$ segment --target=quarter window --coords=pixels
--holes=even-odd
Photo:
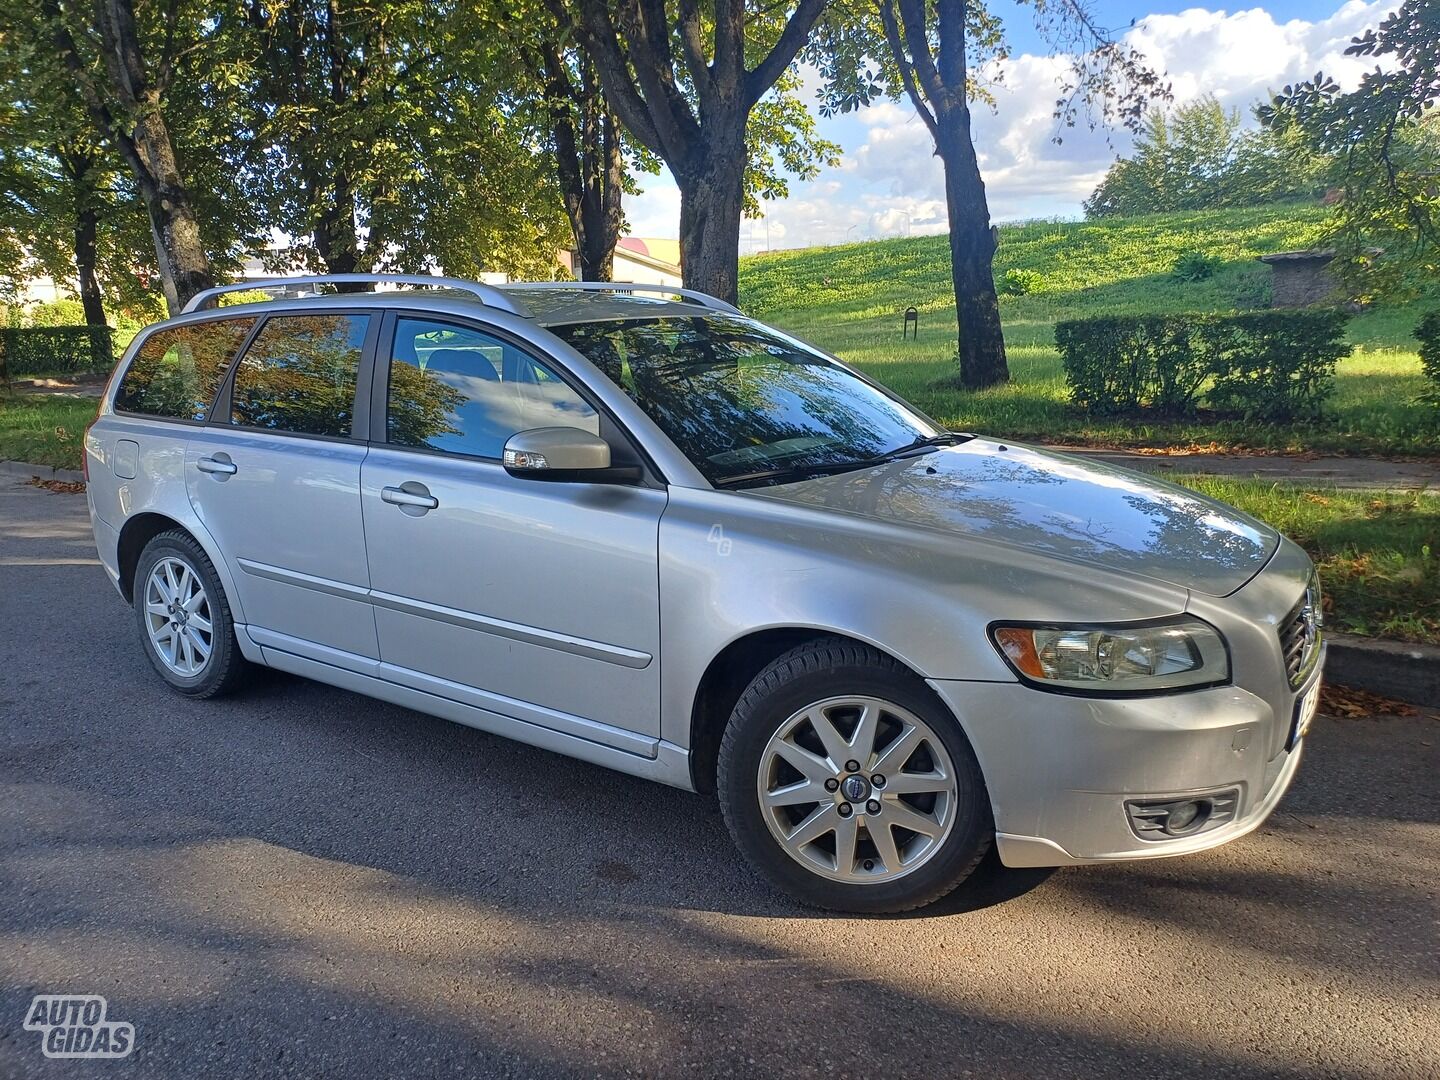
[[[281,315],[268,319],[236,368],[231,405],[232,424],[293,433],[349,438],[353,422],[357,375],[370,316],[341,314]]]
[[[515,433],[537,427],[570,426],[599,435],[599,418],[596,411],[546,365],[501,339],[472,328],[436,321],[402,317],[397,320],[389,376],[386,440],[395,445],[424,448],[486,458],[501,458],[504,444]]]
[[[255,318],[237,318],[202,322],[158,330],[148,336],[139,348],[123,378],[114,401],[115,408],[122,411],[175,419],[204,421],[220,383],[238,348],[255,324]]]

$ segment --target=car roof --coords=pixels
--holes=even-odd
[[[573,323],[665,317],[692,317],[717,314],[737,314],[736,309],[710,296],[676,287],[631,283],[571,282],[531,283],[497,286],[436,277],[432,288],[423,276],[349,275],[329,277],[276,279],[225,286],[200,294],[187,306],[186,314],[237,314],[262,311],[304,310],[322,302],[326,307],[406,307],[446,313],[479,315],[497,310],[532,320],[543,328]],[[213,306],[222,302],[226,294],[313,287],[310,293]],[[321,289],[358,281],[362,284],[403,286],[362,291],[328,292]]]

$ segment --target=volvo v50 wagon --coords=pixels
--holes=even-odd
[[[237,689],[250,665],[266,665],[681,788],[715,793],[739,849],[774,884],[813,906],[888,913],[928,904],[956,888],[992,846],[1008,867],[1052,866],[1178,855],[1218,846],[1259,827],[1290,785],[1317,702],[1322,655],[1318,585],[1307,555],[1263,524],[1190,491],[1045,450],[949,431],[846,365],[709,297],[677,289],[626,285],[489,286],[438,278],[339,278],[274,282],[295,297],[219,307],[220,289],[138,336],[112,379],[85,444],[90,511],[101,560],[133,613],[148,660],[175,691],[198,699]]]

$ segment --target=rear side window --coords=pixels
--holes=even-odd
[[[204,421],[220,383],[234,355],[255,324],[254,317],[210,321],[158,330],[148,336],[138,350],[124,376],[115,397],[114,406],[118,410],[167,418]]]
[[[369,322],[368,315],[336,314],[271,316],[236,367],[231,404],[231,422],[237,425],[285,432],[344,438],[350,436],[354,413],[357,375]]]

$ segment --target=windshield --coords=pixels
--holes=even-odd
[[[562,325],[548,328],[595,364],[623,389],[655,422],[713,484],[737,486],[793,481],[813,472],[832,472],[873,463],[875,459],[943,435],[929,420],[818,353],[777,332],[744,318],[709,315],[702,317],[670,317]]]

